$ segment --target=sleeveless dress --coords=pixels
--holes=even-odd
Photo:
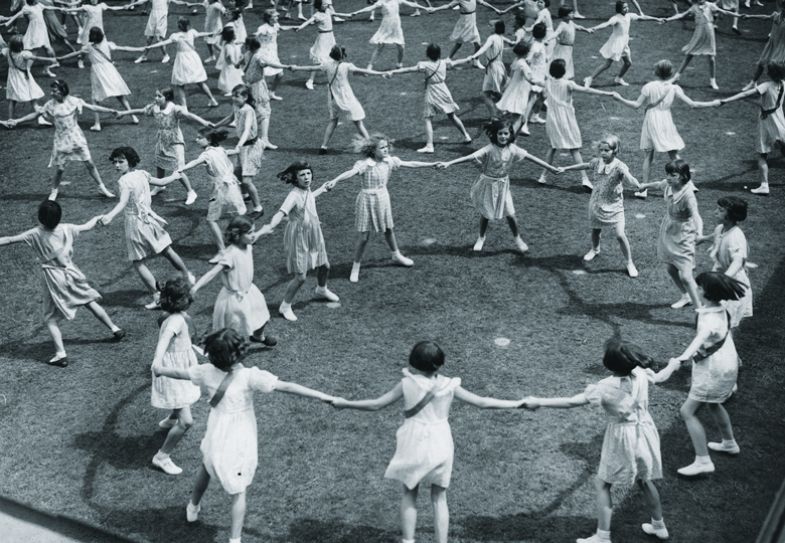
[[[638,15],[632,13],[628,13],[624,15],[618,13],[611,18],[613,22],[611,35],[599,51],[603,58],[618,61],[625,55],[630,57],[629,40],[629,30],[631,21],[639,19]]]
[[[184,138],[178,121],[184,111],[183,107],[168,101],[163,110],[156,104],[151,104],[145,107],[144,113],[153,117],[157,128],[156,137],[154,165],[167,171],[173,171],[185,165],[184,156]]]
[[[189,320],[183,313],[174,313],[166,318],[161,324],[159,332],[159,338],[167,328],[173,329],[175,334],[171,339],[161,361],[161,367],[186,370],[198,364],[195,353],[192,348]],[[156,408],[165,409],[178,409],[189,406],[198,401],[201,394],[200,388],[188,380],[175,379],[163,376],[157,376],[153,373],[152,378],[151,405]]]
[[[524,58],[517,58],[510,66],[511,77],[500,99],[495,106],[501,111],[519,115],[525,115],[530,96],[532,85],[530,82],[533,78],[533,74],[528,64]]]
[[[8,61],[8,69],[6,91],[6,99],[18,102],[28,102],[40,99],[44,96],[44,93],[31,74],[30,68],[33,63],[33,54],[29,51],[24,50],[17,53],[11,52],[8,48],[2,49]]]
[[[99,44],[91,43],[82,49],[86,52],[91,64],[91,81],[92,97],[95,102],[100,102],[110,97],[129,96],[131,91],[114,65],[111,58],[111,51],[116,48],[115,44],[104,39]]]
[[[446,84],[447,68],[451,65],[451,61],[441,59],[437,61],[420,61],[417,65],[417,69],[426,74],[425,83],[425,91],[423,113],[423,117],[430,118],[434,116],[438,113],[448,114],[453,113],[459,109],[458,105],[454,100]]]
[[[283,240],[286,260],[287,272],[298,275],[305,275],[308,270],[323,266],[329,266],[325,243],[316,208],[315,198],[310,190],[297,187],[292,189],[279,209],[287,218],[287,223],[284,233]]]
[[[358,232],[366,232],[370,231],[381,232],[394,228],[390,198],[387,185],[392,172],[400,167],[401,161],[398,157],[387,157],[381,161],[370,158],[358,161],[354,164],[353,169],[357,170],[357,175],[361,176],[361,190],[356,197],[355,206],[355,227]]]
[[[78,124],[77,115],[81,113],[85,104],[83,100],[69,95],[64,98],[63,102],[58,102],[54,99],[50,100],[41,108],[36,110],[45,114],[52,119],[55,127],[53,148],[48,166],[62,168],[69,161],[89,161],[91,157],[84,134]]]
[[[148,172],[141,170],[133,170],[120,177],[118,182],[121,192],[127,190],[129,194],[128,202],[124,210],[125,222],[125,232],[128,255],[128,259],[132,261],[138,261],[160,253],[171,245],[172,241],[169,235],[164,229],[166,221],[152,210],[149,180],[151,176]]]
[[[697,232],[691,205],[696,204],[695,187],[692,182],[688,182],[674,193],[669,185],[665,185],[664,196],[666,204],[666,211],[660,227],[657,249],[657,254],[660,261],[674,266],[681,271],[692,273],[695,266],[695,247]]]
[[[488,38],[486,43],[490,43],[489,48],[484,52],[485,68],[485,72],[482,85],[482,92],[493,92],[500,95],[507,81],[507,72],[502,58],[504,45],[501,35],[495,34]]]
[[[770,63],[785,63],[785,17],[782,12],[775,12],[772,21],[772,25],[768,40],[763,50],[758,62],[762,65],[766,65]]]
[[[326,74],[328,83],[327,87],[328,95],[328,107],[330,119],[338,118],[341,112],[348,114],[351,121],[357,121],[365,119],[364,109],[356,97],[349,83],[348,78],[349,70],[355,68],[354,64],[329,59],[321,64],[321,70]]]
[[[509,170],[513,163],[522,161],[528,156],[527,152],[513,143],[504,147],[500,147],[491,143],[470,155],[475,161],[481,165],[481,174],[470,189],[470,197],[475,209],[484,217],[490,220],[496,220],[515,215],[515,211],[509,187]]]
[[[573,92],[578,85],[571,80],[563,78],[557,79],[549,78],[546,82],[545,89],[546,101],[548,108],[546,118],[546,133],[550,141],[551,149],[580,149],[582,145],[582,138],[575,114],[573,102]]]
[[[370,38],[369,43],[374,44],[387,44],[404,45],[405,43],[399,11],[400,5],[398,0],[380,0],[382,19],[379,28],[375,34]]]
[[[731,318],[731,327],[737,327],[743,318],[753,316],[753,297],[750,280],[746,270],[746,262],[748,255],[748,247],[746,238],[742,230],[737,225],[723,233],[723,225],[718,225],[714,231],[714,241],[709,253],[713,261],[713,271],[723,272],[728,269],[735,256],[742,256],[744,264],[732,277],[744,284],[746,288],[744,296],[738,300],[726,300],[723,305],[730,314]]]
[[[688,10],[694,15],[695,23],[695,27],[694,32],[690,40],[681,50],[688,55],[705,55],[714,56],[716,53],[716,41],[714,25],[714,13],[717,8],[716,4],[706,1],[703,5],[699,4],[693,4]]]
[[[194,45],[195,38],[198,33],[195,30],[191,29],[186,32],[179,32],[172,34],[170,38],[176,43],[176,54],[172,69],[171,84],[179,86],[196,83],[201,83],[207,81],[207,75],[199,55],[196,51]]]
[[[477,4],[476,0],[458,0],[459,11],[459,15],[450,37],[450,41],[459,41],[467,43],[482,43],[476,21],[476,14]]]
[[[678,86],[666,81],[652,81],[642,86],[641,93],[648,99],[641,131],[640,149],[645,150],[653,149],[657,152],[679,151],[683,149],[685,145],[674,124],[671,112],[671,107],[676,96],[682,90]]]
[[[222,287],[217,296],[213,311],[213,332],[229,327],[234,329],[244,337],[250,337],[253,333],[267,324],[270,319],[270,315],[264,295],[253,283],[254,267],[253,260],[252,245],[247,245],[244,249],[232,244],[227,246],[225,250],[219,255],[217,264],[223,266],[223,272],[221,276]]]
[[[85,2],[80,8],[80,10],[85,16],[82,23],[82,30],[77,39],[77,43],[84,45],[90,43],[89,38],[90,28],[95,27],[99,28],[104,32],[103,15],[103,11],[107,9],[108,5],[101,3],[94,5]]]
[[[732,395],[733,387],[736,383],[738,372],[739,361],[732,335],[729,329],[731,325],[724,306],[706,307],[696,309],[697,315],[697,327],[698,331],[708,330],[710,334],[702,347],[706,348],[716,343],[725,337],[724,343],[718,350],[703,360],[693,361],[691,385],[688,397],[694,400],[707,403],[723,403]]]

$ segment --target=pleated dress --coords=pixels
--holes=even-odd
[[[164,228],[166,221],[152,210],[150,188],[149,181],[151,177],[148,172],[141,170],[132,170],[120,177],[118,183],[121,193],[127,191],[129,195],[128,201],[124,210],[125,224],[125,234],[129,261],[138,261],[159,254],[170,246],[172,242],[171,238]]]
[[[104,39],[99,43],[90,43],[83,48],[87,55],[91,65],[91,83],[92,97],[95,102],[99,102],[111,97],[128,96],[132,93],[113,63],[111,57],[111,51],[117,48],[115,44]]]

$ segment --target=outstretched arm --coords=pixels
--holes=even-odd
[[[144,46],[130,46],[116,45],[112,48],[117,51],[134,52],[140,52],[145,50],[147,48]]]
[[[321,65],[300,66],[296,65],[290,65],[286,67],[291,71],[316,71],[321,69]]]
[[[617,93],[614,97],[616,100],[629,107],[636,109],[640,108],[646,100],[646,95],[640,94],[638,98],[634,101],[626,99]]]
[[[100,215],[94,217],[88,221],[80,225],[74,225],[74,229],[78,232],[83,232],[91,230],[97,225],[101,217]]]
[[[100,222],[102,225],[106,225],[110,224],[113,219],[125,208],[129,200],[130,194],[127,189],[122,189],[120,196],[119,201],[111,211],[100,218]]]
[[[258,236],[261,236],[269,234],[278,226],[285,216],[283,212],[279,211],[274,214],[274,215],[268,224],[262,226],[257,232]]]
[[[193,113],[189,111],[183,109],[180,113],[181,116],[186,119],[200,124],[205,127],[208,127],[212,126],[212,123]]]
[[[137,108],[137,109],[117,111],[115,112],[115,116],[119,118],[129,115],[141,115],[146,114],[146,108]]]
[[[350,13],[350,17],[364,13],[373,11],[376,9],[381,7],[379,2],[375,2],[363,8],[362,8]]]
[[[67,60],[71,58],[79,56],[85,53],[87,48],[83,47],[82,49],[68,53],[64,55],[55,58],[59,61]]]
[[[327,394],[292,382],[282,381],[278,381],[275,390],[281,392],[292,394],[305,397],[317,399],[324,401],[331,401],[335,399],[335,397]]]
[[[116,110],[98,105],[85,102],[83,108],[96,112],[107,113],[114,114]]]
[[[224,270],[224,266],[220,264],[216,264],[216,265],[203,275],[199,278],[192,288],[190,292],[192,296],[195,296],[200,289],[206,285],[216,277]]]
[[[434,166],[435,162],[413,161],[400,161],[400,167],[411,168],[415,168],[430,167]]]
[[[640,184],[641,189],[648,189],[650,188],[655,189],[664,190],[668,183],[666,180],[659,180],[661,181],[656,181],[644,183]]]
[[[408,73],[418,72],[419,70],[418,66],[414,65],[416,66],[405,67],[394,69],[387,72],[391,75],[403,74]]]
[[[182,173],[182,172],[186,170],[191,169],[201,164],[205,163],[205,159],[204,158],[200,156],[200,157],[196,158],[177,170],[177,171]]]
[[[311,17],[295,28],[295,31],[299,31],[310,25],[315,23],[315,18]]]
[[[676,92],[676,96],[682,101],[692,108],[700,108],[715,107],[721,105],[721,100],[701,101],[695,101],[688,97],[681,87],[677,87]]]
[[[444,10],[450,9],[459,4],[457,0],[452,0],[446,4],[443,5],[438,7],[432,8],[431,7],[429,11],[432,13]]]
[[[536,409],[540,407],[561,408],[570,408],[582,406],[588,404],[589,402],[584,393],[581,393],[571,397],[560,397],[546,398],[530,397],[525,399],[524,402],[525,407],[532,409]]]
[[[355,167],[340,174],[336,177],[324,184],[326,186],[327,190],[331,190],[339,182],[350,178],[359,173],[359,167]]]
[[[740,100],[753,95],[757,94],[757,89],[753,87],[753,88],[736,94],[730,97],[719,100],[720,104],[721,105]]]
[[[534,163],[541,167],[546,169],[551,172],[557,174],[562,173],[565,169],[555,167],[541,159],[533,155],[527,153],[526,157],[525,159]]]
[[[695,337],[682,354],[675,358],[680,362],[684,362],[690,360],[697,353],[699,349],[711,334],[711,330],[704,327],[702,328],[699,326]]]
[[[673,373],[679,370],[681,366],[681,362],[675,359],[671,359],[665,368],[655,373],[653,370],[646,370],[649,377],[652,382],[657,383],[665,382],[671,377]]]
[[[154,177],[150,176],[149,182],[151,185],[158,186],[165,186],[178,179],[181,177],[181,173],[176,171],[171,174],[171,175],[161,178]]]
[[[587,94],[602,96],[612,97],[616,98],[621,99],[621,97],[617,92],[611,91],[606,91],[598,89],[591,87],[585,87],[581,85],[575,84],[572,88],[574,92],[575,91]]]
[[[669,22],[678,20],[683,18],[692,12],[690,10],[686,10],[686,11],[681,12],[674,15],[673,16],[662,19],[662,22]]]
[[[185,380],[190,380],[190,376],[188,370],[184,369],[177,368],[165,367],[158,365],[153,364],[152,368],[153,372],[156,376],[162,376],[176,379]]]
[[[367,75],[388,76],[388,71],[381,71],[370,69],[363,68],[355,66],[349,70],[353,73],[358,73]]]
[[[19,234],[10,236],[6,236],[0,237],[0,247],[24,241],[26,236],[27,232],[24,232]]]
[[[453,165],[471,161],[474,161],[479,164],[480,160],[478,153],[479,151],[470,154],[450,161],[436,163],[436,167],[439,169],[445,169]]]
[[[341,398],[336,398],[332,400],[332,405],[337,408],[350,408],[369,411],[375,411],[388,406],[398,400],[403,396],[402,386],[400,381],[395,387],[380,397],[373,399],[352,401]]]
[[[517,400],[504,400],[491,397],[485,397],[477,395],[459,386],[455,390],[455,397],[476,407],[487,409],[512,409],[521,407],[523,401],[519,399]]]
[[[587,170],[591,167],[591,163],[587,162],[583,163],[580,163],[565,167],[562,168],[562,172],[572,171]]]

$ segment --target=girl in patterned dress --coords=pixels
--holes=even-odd
[[[272,94],[268,88],[265,78],[265,70],[269,68],[282,69],[287,67],[277,62],[273,62],[266,53],[262,50],[260,41],[255,37],[248,37],[245,42],[244,79],[246,84],[249,88],[254,101],[254,105],[259,131],[259,136],[265,149],[277,149],[278,147],[269,141],[269,127],[272,110],[271,106]]]
[[[472,43],[475,52],[479,50],[482,43],[476,21],[476,11],[478,4],[486,7],[499,14],[499,10],[484,0],[451,0],[447,4],[428,10],[432,13],[444,10],[451,10],[456,7],[458,7],[459,16],[449,38],[454,44],[449,56],[451,60],[457,53],[463,43]]]
[[[699,212],[694,185],[691,181],[690,165],[682,160],[676,160],[666,164],[667,179],[657,182],[640,184],[645,188],[649,187],[663,189],[666,206],[666,211],[661,224],[658,240],[657,253],[659,260],[666,265],[667,272],[682,295],[671,307],[677,309],[693,304],[696,308],[700,307],[700,300],[693,274],[695,266],[695,247],[697,240],[703,237],[703,222]]]
[[[62,209],[56,201],[45,200],[38,207],[38,219],[40,226],[16,235],[0,237],[0,247],[14,243],[23,242],[30,246],[36,254],[41,264],[45,289],[43,303],[44,321],[57,349],[55,355],[47,364],[66,368],[68,361],[59,324],[62,319],[73,320],[79,307],[86,306],[100,322],[109,328],[117,341],[125,337],[125,332],[116,326],[99,303],[101,296],[88,282],[81,270],[73,263],[72,259],[74,242],[78,235],[94,228],[100,217],[95,217],[81,225],[61,223]]]
[[[243,84],[243,72],[240,67],[243,59],[242,48],[242,42],[237,42],[234,26],[228,25],[221,31],[221,47],[215,67],[220,71],[218,82],[219,89],[223,91],[225,96],[231,96],[232,90],[238,85]]]
[[[310,269],[315,269],[317,274],[317,286],[314,291],[316,298],[338,303],[340,298],[326,286],[330,268],[323,235],[316,207],[316,198],[330,189],[327,184],[314,191],[310,190],[313,174],[311,166],[304,162],[295,162],[276,176],[293,187],[279,209],[268,224],[261,228],[259,234],[264,235],[269,234],[286,217],[287,223],[284,234],[284,249],[286,253],[287,271],[294,276],[288,284],[282,301],[279,307],[279,313],[290,322],[298,320],[291,307],[295,296],[305,282],[307,273]]]
[[[777,0],[776,4],[777,10],[768,15],[758,15],[744,14],[740,17],[744,19],[771,19],[772,23],[771,30],[768,36],[768,40],[756,65],[756,68],[752,80],[745,86],[743,90],[748,90],[757,85],[757,82],[763,73],[765,67],[770,63],[785,64],[785,0]]]
[[[140,109],[116,113],[118,117],[128,115],[142,114],[153,117],[156,127],[155,162],[157,178],[163,177],[167,171],[181,170],[185,164],[185,142],[179,121],[183,119],[198,123],[205,127],[211,126],[210,122],[190,112],[185,108],[174,103],[174,92],[170,87],[156,90],[154,102]],[[184,173],[180,172],[179,180],[187,191],[185,205],[192,205],[197,198],[197,194],[193,189],[189,179]],[[167,187],[157,186],[150,192],[153,196],[163,191]]]
[[[494,120],[483,128],[491,143],[471,154],[451,161],[438,163],[436,168],[445,169],[452,165],[467,162],[472,162],[480,167],[481,174],[471,188],[470,197],[475,209],[480,213],[479,236],[473,247],[473,251],[482,251],[485,241],[485,236],[490,220],[506,219],[513,235],[516,246],[521,253],[528,252],[528,247],[521,237],[509,185],[509,172],[513,162],[528,160],[554,173],[561,173],[561,169],[550,165],[514,144],[515,135],[510,122],[505,120]]]
[[[259,54],[268,65],[264,68],[264,77],[272,77],[272,81],[269,87],[269,94],[271,99],[277,101],[283,99],[275,92],[283,76],[283,69],[274,67],[270,63],[280,65],[281,63],[278,53],[278,47],[277,38],[280,31],[292,30],[296,28],[295,26],[283,26],[278,23],[279,15],[277,9],[266,9],[262,15],[263,24],[257,29],[255,36],[260,44]]]
[[[387,243],[391,251],[391,258],[394,263],[406,267],[414,266],[414,262],[401,253],[395,236],[391,205],[387,185],[393,171],[401,167],[416,168],[432,166],[432,163],[415,161],[403,161],[396,157],[390,156],[390,139],[382,134],[375,134],[367,138],[356,138],[354,142],[354,151],[367,157],[355,163],[353,167],[326,183],[326,189],[331,190],[339,182],[358,175],[362,176],[361,189],[355,201],[355,227],[359,234],[349,282],[358,283],[362,258],[372,231],[383,232]]]
[[[128,257],[146,287],[153,296],[153,301],[145,306],[146,309],[158,309],[160,305],[160,294],[157,281],[145,262],[150,257],[162,255],[193,285],[195,277],[188,270],[184,262],[171,246],[172,240],[164,228],[166,221],[151,209],[150,185],[166,185],[178,177],[177,173],[161,179],[152,177],[148,172],[135,169],[141,159],[132,147],[119,147],[112,151],[110,158],[116,169],[122,174],[118,181],[120,192],[119,202],[113,209],[101,217],[101,224],[108,225],[123,209],[125,217],[125,234]]]
[[[638,271],[633,262],[630,244],[625,231],[625,221],[623,201],[623,183],[628,183],[637,189],[641,189],[639,181],[629,172],[627,165],[616,158],[621,149],[618,137],[608,134],[598,144],[599,156],[586,163],[566,167],[562,171],[579,170],[591,170],[593,174],[593,188],[588,207],[592,248],[582,257],[585,262],[593,261],[600,253],[600,235],[604,227],[612,226],[626,262],[627,274],[633,278],[638,277]]]
[[[414,66],[396,69],[389,72],[391,75],[418,72],[425,73],[425,91],[423,115],[425,120],[426,142],[425,146],[416,151],[420,153],[434,153],[432,118],[438,113],[444,113],[461,133],[463,137],[463,143],[471,143],[472,139],[456,113],[459,108],[458,104],[454,101],[446,83],[447,70],[469,61],[468,59],[456,61],[441,59],[441,49],[438,45],[431,43],[426,47],[426,55],[429,61],[420,61]]]
[[[513,41],[504,37],[505,25],[503,21],[498,20],[493,23],[494,29],[494,34],[488,37],[485,43],[472,55],[467,59],[478,60],[482,55],[484,60],[484,76],[482,86],[482,97],[491,118],[498,117],[496,103],[500,98],[508,79],[507,71],[503,61],[504,44],[514,45]]]
[[[7,45],[1,52],[7,57],[8,69],[6,89],[6,97],[8,101],[8,119],[14,119],[16,103],[32,103],[33,109],[37,109],[39,99],[43,97],[44,93],[31,74],[30,68],[35,60],[50,60],[43,57],[36,57],[29,51],[24,50],[22,37],[18,35],[12,35]],[[39,124],[50,124],[40,115],[38,119]]]
[[[314,0],[314,12],[312,16],[296,28],[295,31],[299,31],[312,24],[315,24],[317,28],[317,37],[309,52],[310,60],[312,64],[317,65],[330,61],[332,49],[335,47],[336,43],[333,31],[332,11],[327,9],[330,5],[323,0]],[[314,87],[313,83],[318,69],[314,68],[305,84],[306,88],[312,91]],[[349,18],[351,14],[343,14],[333,13],[338,16]]]
[[[187,371],[190,367],[198,365],[191,341],[193,321],[186,311],[193,301],[190,291],[190,286],[182,277],[166,281],[161,290],[160,306],[166,313],[159,321],[160,329],[152,367],[162,367]],[[158,423],[159,427],[168,431],[166,438],[160,448],[152,459],[152,464],[168,474],[175,475],[182,473],[182,469],[171,460],[170,454],[194,422],[189,407],[198,400],[201,394],[198,387],[189,382],[158,376],[152,373],[151,403],[154,408],[170,410],[170,414]]]
[[[523,400],[505,400],[475,395],[462,387],[460,378],[449,378],[438,374],[445,361],[445,354],[434,341],[421,341],[414,346],[409,356],[409,367],[402,370],[404,376],[397,385],[378,398],[352,401],[337,397],[331,401],[333,407],[373,411],[386,407],[402,399],[405,421],[396,433],[396,447],[394,455],[387,468],[384,477],[402,483],[401,515],[402,543],[413,543],[415,539],[417,510],[416,503],[420,486],[429,487],[434,517],[434,542],[448,543],[449,515],[446,493],[450,483],[454,458],[454,445],[448,418],[451,405],[455,398],[474,406],[485,409],[514,409],[522,406]]]
[[[691,361],[692,367],[691,383],[688,398],[681,407],[680,412],[688,431],[695,453],[695,460],[690,464],[677,470],[680,475],[690,477],[715,472],[715,467],[709,454],[709,450],[736,456],[741,451],[734,438],[732,425],[727,412],[722,404],[730,398],[737,380],[739,361],[731,330],[731,319],[722,302],[743,298],[745,290],[744,285],[727,275],[715,271],[701,273],[696,279],[703,301],[703,307],[697,309],[696,336],[680,356],[669,360],[669,366],[674,363],[678,366]],[[705,405],[709,409],[723,438],[721,442],[708,442],[705,430],[697,415],[698,410]]]
[[[673,361],[657,374],[647,368],[653,360],[641,352],[635,345],[613,338],[606,345],[602,363],[613,375],[587,387],[583,392],[572,397],[552,398],[525,398],[523,408],[536,409],[541,407],[562,408],[580,407],[589,404],[600,407],[604,410],[607,422],[596,480],[598,517],[596,533],[589,537],[576,539],[576,543],[610,543],[611,522],[613,507],[611,490],[614,484],[629,485],[636,483],[643,493],[651,514],[651,522],[640,525],[643,532],[663,540],[668,538],[669,534],[664,522],[660,497],[654,481],[662,478],[662,465],[659,433],[649,411],[648,384],[666,381],[678,367],[678,363]]]

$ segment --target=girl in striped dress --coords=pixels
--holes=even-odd
[[[317,28],[317,34],[316,39],[309,51],[310,59],[311,63],[315,65],[324,63],[330,61],[330,54],[332,49],[336,43],[333,30],[332,10],[327,9],[330,5],[323,0],[314,0],[314,14],[294,30],[299,31],[312,24],[315,24]],[[313,83],[318,69],[312,69],[310,76],[305,85],[309,90],[313,90],[314,86]],[[349,18],[351,14],[342,14],[334,13],[338,16]]]
[[[339,297],[326,286],[330,268],[323,235],[316,207],[316,198],[330,189],[327,184],[312,192],[310,188],[313,178],[312,166],[305,162],[295,162],[277,174],[278,178],[293,187],[279,209],[268,224],[260,228],[259,235],[269,234],[286,217],[287,222],[284,234],[284,249],[286,253],[287,271],[294,276],[288,284],[282,301],[279,307],[279,312],[287,321],[296,321],[297,317],[292,310],[292,303],[297,293],[304,284],[308,270],[315,269],[317,274],[317,286],[314,291],[316,298],[335,303],[339,301]]]
[[[764,69],[768,64],[773,63],[785,64],[785,0],[777,0],[776,4],[777,10],[768,15],[757,15],[745,14],[741,16],[744,19],[770,19],[772,22],[768,40],[758,60],[752,80],[745,86],[743,90],[748,90],[753,88],[763,73]]]
[[[391,253],[392,262],[405,267],[412,267],[415,263],[400,252],[394,231],[391,205],[387,185],[393,171],[401,167],[416,168],[432,166],[432,163],[413,161],[403,161],[396,157],[390,156],[390,140],[382,134],[375,134],[367,138],[356,138],[354,142],[354,151],[368,157],[357,161],[351,169],[344,172],[327,183],[326,187],[329,191],[340,181],[348,179],[356,175],[361,175],[361,190],[355,201],[355,227],[359,234],[349,282],[358,283],[362,258],[372,231],[383,232]]]
[[[485,72],[482,85],[482,98],[489,112],[489,117],[494,118],[499,114],[495,104],[500,98],[508,78],[507,71],[502,58],[505,43],[509,45],[514,45],[513,41],[504,37],[505,24],[502,20],[494,21],[494,34],[488,37],[485,43],[472,55],[467,59],[476,60],[483,56],[485,62],[484,67]]]
[[[470,43],[473,45],[475,52],[479,50],[482,43],[476,20],[476,11],[478,4],[486,7],[499,14],[499,10],[484,0],[451,0],[447,4],[428,10],[432,13],[444,10],[451,10],[458,6],[459,15],[449,39],[454,42],[449,58],[453,58],[461,47],[463,43]]]

